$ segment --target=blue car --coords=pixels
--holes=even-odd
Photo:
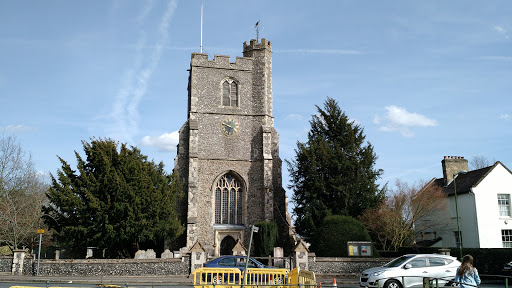
[[[221,257],[211,260],[203,264],[203,267],[208,268],[237,268],[243,273],[244,269],[245,271],[247,256],[221,256]],[[212,274],[210,275],[202,276],[204,277],[203,281],[212,282],[219,284],[223,283],[223,280],[226,280],[228,276],[227,274]],[[252,258],[249,258],[248,268],[258,268],[277,269],[271,266],[265,265],[258,261]],[[268,278],[264,278],[260,275],[250,277],[249,283],[253,283],[255,282],[259,283],[263,281],[272,281],[272,275]],[[286,282],[287,276],[283,277],[285,278],[279,276],[274,279],[275,284],[281,284]],[[236,275],[234,280],[230,276],[228,281],[238,281],[238,275]]]
[[[238,268],[242,273],[245,269],[247,256],[234,256],[228,255],[230,256],[222,256],[218,258],[209,261],[203,264],[203,267],[210,268]],[[276,268],[274,267],[265,265],[258,261],[252,258],[249,258],[248,268]]]

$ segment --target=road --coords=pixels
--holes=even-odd
[[[101,287],[108,288],[163,288],[167,287],[172,288],[193,288],[192,279],[185,276],[181,277],[147,277],[143,278],[137,277],[98,277],[94,278],[64,277],[49,279],[34,277],[0,277],[0,288],[9,288],[15,286],[20,286],[19,288],[37,287],[54,288],[97,288]],[[338,279],[337,286],[333,286],[333,278],[323,277],[316,280],[321,282],[321,288],[359,288],[358,279],[353,278],[349,279]],[[505,282],[494,280],[484,280],[479,288],[505,288]],[[220,286],[223,288],[227,286]],[[271,286],[265,286],[271,288]]]

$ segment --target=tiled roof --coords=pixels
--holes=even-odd
[[[487,167],[475,170],[469,171],[465,174],[459,174],[455,180],[456,184],[457,194],[469,193],[471,188],[475,187],[499,164],[508,170],[501,162],[497,161],[494,165]],[[431,181],[431,185],[442,187],[444,192],[449,196],[454,195],[454,185],[453,180],[445,187],[443,178],[438,178]]]

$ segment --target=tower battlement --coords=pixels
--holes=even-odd
[[[244,53],[251,50],[258,50],[267,49],[270,51],[272,51],[272,46],[271,42],[266,40],[266,38],[262,38],[260,43],[255,39],[250,40],[250,42],[249,44],[246,42],[243,43],[243,49]]]
[[[192,53],[191,66],[197,66],[213,68],[229,69],[240,70],[251,70],[253,66],[253,59],[245,57],[236,57],[235,62],[230,62],[230,56],[222,55],[215,55],[213,60],[208,60],[208,54],[200,53]]]

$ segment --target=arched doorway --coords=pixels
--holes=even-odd
[[[220,250],[220,255],[231,255],[233,254],[232,250],[236,244],[236,242],[233,237],[229,236],[227,236],[221,241]]]

